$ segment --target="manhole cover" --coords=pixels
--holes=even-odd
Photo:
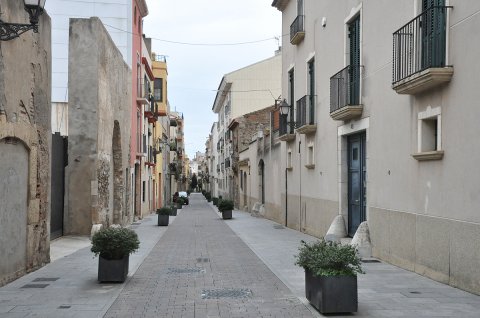
[[[41,278],[37,278],[32,281],[33,282],[50,282],[58,280],[60,278],[54,277],[49,278],[47,277],[39,277]]]
[[[208,258],[198,258],[195,260],[199,263],[207,263],[211,260]]]
[[[378,260],[372,259],[366,259],[362,260],[362,263],[382,263]]]
[[[50,284],[27,284],[21,287],[22,288],[44,288],[48,286]]]
[[[285,227],[281,225],[274,225],[273,228],[276,229],[284,229]]]
[[[248,289],[241,289],[227,288],[223,288],[225,289],[220,289],[202,290],[202,299],[209,299],[230,298],[246,298],[251,297],[252,293],[252,291]]]
[[[192,273],[205,273],[205,269],[194,267],[196,268],[168,268],[168,272],[171,273],[185,274]]]

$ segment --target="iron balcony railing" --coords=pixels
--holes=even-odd
[[[447,10],[452,7],[446,6],[432,6],[413,19],[394,33],[393,34],[393,84],[419,72],[429,68],[440,67],[444,67],[446,62],[446,32]]]
[[[306,95],[297,101],[296,118],[296,129],[306,125],[315,125],[315,110],[314,95]]]
[[[298,15],[294,21],[290,26],[290,41],[292,41],[296,34],[300,32],[304,32],[304,15]]]
[[[330,79],[330,111],[331,113],[346,106],[355,105],[359,105],[360,101],[360,90],[361,72],[362,66],[358,65],[349,65],[334,75]]]
[[[150,100],[151,89],[150,86],[150,82],[141,78],[137,79],[137,97],[140,98],[144,98]]]

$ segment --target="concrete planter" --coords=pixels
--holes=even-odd
[[[183,204],[177,203],[177,209],[182,209],[183,208]]]
[[[125,281],[128,273],[129,263],[129,255],[124,256],[122,259],[114,260],[105,259],[100,254],[99,258],[98,275],[98,282],[117,282],[121,283]]]
[[[169,215],[162,215],[158,214],[158,226],[168,226],[169,224]]]
[[[222,218],[225,219],[232,219],[232,210],[228,210],[226,211],[222,211]]]
[[[171,214],[169,215],[173,216],[177,216],[177,208],[173,207],[175,208],[171,208]]]
[[[357,312],[358,308],[357,276],[342,276],[320,277],[315,277],[309,270],[305,270],[305,279],[306,297],[313,306],[321,313],[338,313]]]

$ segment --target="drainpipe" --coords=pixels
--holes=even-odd
[[[302,191],[301,184],[301,173],[302,169],[301,150],[301,140],[299,140],[299,145],[298,149],[299,157],[299,208],[300,206],[299,213],[300,213],[299,218],[299,226],[300,232],[303,232],[302,227],[302,194],[301,189]]]
[[[285,226],[288,227],[288,169],[286,166],[285,171],[285,195],[286,193],[285,202]],[[287,155],[288,157],[288,153],[287,151]]]

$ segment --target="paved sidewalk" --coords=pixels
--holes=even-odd
[[[350,315],[345,317],[434,317],[476,318],[480,317],[480,297],[432,280],[422,276],[386,263],[381,262],[377,263],[364,263],[363,267],[367,274],[358,276],[359,310],[355,315]],[[298,253],[298,247],[302,239],[306,241],[317,240],[313,237],[281,226],[269,220],[253,217],[244,212],[234,211],[233,219],[226,222],[235,232],[259,257],[299,298],[304,299],[304,273],[303,269],[294,265],[294,255]]]
[[[199,194],[192,194],[189,209],[180,215],[176,221],[168,230],[135,274],[104,317],[249,317],[253,318],[266,317],[312,317],[310,310],[289,290],[227,225]]]
[[[54,241],[52,254],[54,261],[38,270],[22,277],[0,288],[0,318],[35,317],[47,318],[64,317],[87,318],[102,317],[126,284],[99,284],[97,280],[98,258],[94,258],[90,250],[90,244],[86,245],[85,238],[66,238]],[[127,282],[165,232],[167,227],[157,227],[157,215],[152,215],[130,226],[138,233],[141,242],[139,251],[130,256],[129,278],[127,278]],[[82,246],[86,246],[75,252],[71,251]],[[174,221],[175,217],[171,217],[170,222]]]

